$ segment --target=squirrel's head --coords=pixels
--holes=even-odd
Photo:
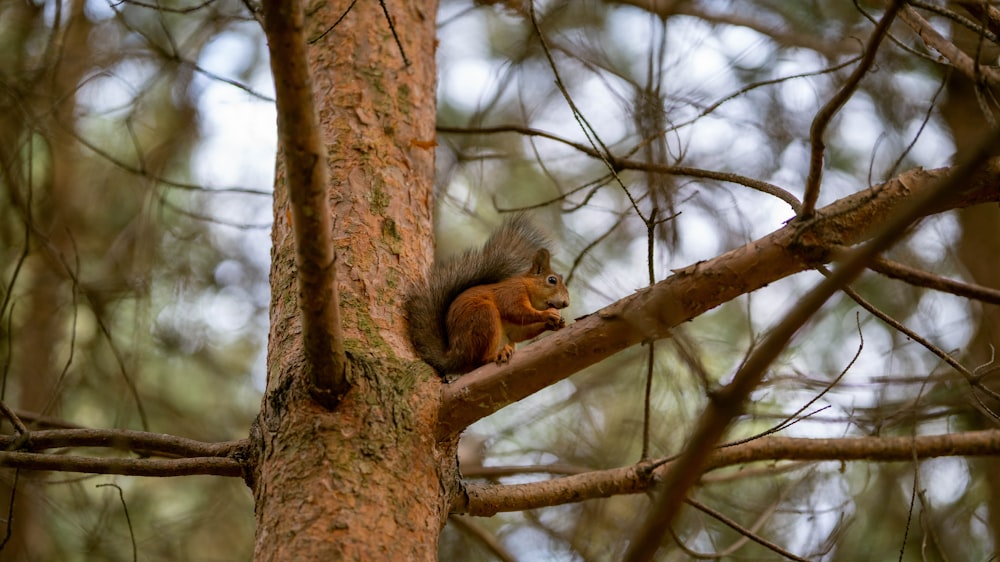
[[[543,310],[547,308],[563,309],[569,305],[569,295],[561,275],[552,271],[550,264],[550,252],[542,247],[535,253],[529,274],[536,279],[537,293],[533,295],[532,304],[536,309]]]

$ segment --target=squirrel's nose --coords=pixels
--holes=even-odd
[[[554,299],[548,302],[547,303],[549,307],[557,309],[562,309],[568,307],[569,303],[568,298],[564,299]]]

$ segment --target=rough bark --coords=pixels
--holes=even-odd
[[[337,263],[341,314],[350,369],[350,390],[331,412],[311,400],[307,391],[300,318],[295,300],[296,274],[287,174],[280,155],[276,174],[271,281],[272,298],[267,391],[251,439],[255,444],[256,470],[247,476],[254,490],[257,509],[256,560],[434,560],[451,490],[441,482],[455,482],[454,443],[436,444],[434,438],[440,381],[429,369],[412,364],[399,307],[402,291],[430,259],[435,99],[434,45],[436,2],[386,3],[407,60],[416,62],[406,64],[378,2],[358,2],[344,15],[345,5],[317,2],[305,4],[305,36],[313,40],[307,52],[322,136],[327,148],[328,198],[333,216],[333,242]]]

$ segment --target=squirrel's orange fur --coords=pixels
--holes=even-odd
[[[467,252],[458,258],[434,266],[425,282],[413,290],[408,297],[406,307],[410,338],[419,356],[444,374],[467,372],[489,362],[504,363],[513,355],[514,343],[533,338],[545,331],[563,328],[566,324],[557,310],[569,305],[568,293],[561,276],[551,271],[549,251],[544,248],[544,238],[523,216],[519,215],[504,222],[481,250]]]

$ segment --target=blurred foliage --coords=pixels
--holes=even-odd
[[[65,2],[0,1],[0,262],[0,356],[3,370],[0,395],[16,408],[88,427],[142,429],[214,442],[243,438],[259,404],[259,385],[267,307],[266,231],[250,228],[240,207],[268,207],[269,175],[252,185],[261,194],[239,193],[199,174],[194,162],[208,138],[203,97],[215,88],[248,93],[237,86],[252,75],[233,76],[229,85],[201,65],[217,42],[241,35],[259,43],[259,31],[238,2],[211,2],[191,11],[184,2],[112,3],[75,1]],[[132,560],[131,536],[116,489],[96,486],[108,482],[120,484],[142,560],[247,560],[252,547],[252,500],[246,486],[237,480],[205,477],[161,479],[4,471],[0,501],[6,514],[12,484],[17,480],[10,539],[0,559],[25,561]],[[259,52],[242,54],[267,83],[266,63]]]
[[[210,441],[243,438],[259,404],[267,302],[267,243],[270,174],[255,172],[273,153],[273,137],[259,153],[246,150],[245,122],[274,123],[262,34],[241,2],[33,2],[2,0],[0,4],[0,354],[3,399],[18,407],[90,427],[146,429]],[[528,2],[442,0],[439,17],[439,125],[449,127],[509,127],[510,132],[438,135],[438,252],[450,254],[487,235],[502,211],[529,207],[557,242],[556,258],[572,289],[571,317],[594,311],[677,269],[736,247],[778,228],[794,214],[784,202],[733,183],[627,169],[612,178],[603,163],[553,139],[520,134],[528,128],[652,164],[730,172],[769,181],[800,196],[807,171],[812,117],[846,79],[860,50],[881,2],[661,2],[535,1],[535,28]],[[693,498],[774,543],[813,560],[897,559],[905,543],[904,559],[988,560],[1000,535],[989,478],[996,468],[982,459],[940,459],[921,463],[799,463],[742,467],[711,473]],[[840,297],[797,337],[731,430],[732,440],[764,432],[816,399],[783,434],[799,436],[911,435],[981,427],[966,383],[920,346]],[[117,491],[97,484],[121,485],[142,560],[247,560],[252,546],[252,500],[242,481],[218,478],[146,479],[21,472],[18,479],[11,539],[0,560],[131,560],[131,539]],[[641,458],[647,346],[623,352],[474,426],[483,465],[556,465],[584,470],[625,466]],[[821,205],[911,168],[947,166],[957,143],[940,108],[947,71],[899,24],[858,91],[830,126]],[[711,390],[726,382],[755,343],[819,276],[804,273],[717,308],[655,344],[649,454],[658,457],[679,453]],[[635,495],[473,520],[520,560],[617,560],[649,509],[649,497]],[[871,302],[946,350],[961,349],[972,339],[980,307],[869,274],[854,285]],[[780,557],[704,512],[689,506],[659,554],[666,561],[719,553],[723,559],[770,560]],[[954,250],[961,223],[948,215],[927,220],[891,257],[942,275],[960,277],[968,270]],[[441,538],[441,560],[495,560],[497,555],[463,529],[449,525]],[[6,505],[15,474],[4,470],[0,505]],[[546,478],[535,473],[495,479],[507,483]],[[585,118],[590,131],[568,110],[567,95]],[[638,216],[655,212],[660,221],[652,230]]]

